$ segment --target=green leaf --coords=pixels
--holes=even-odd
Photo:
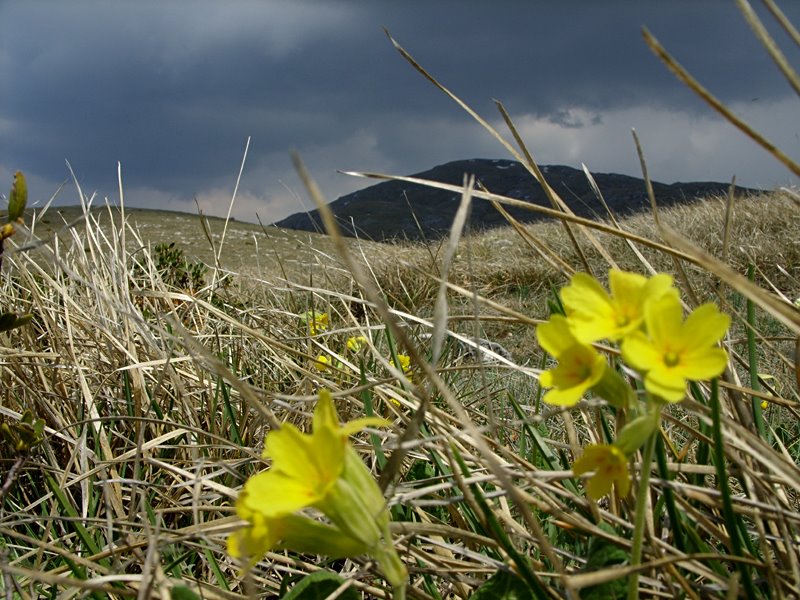
[[[318,571],[302,578],[287,594],[283,596],[283,600],[323,600],[338,589],[341,585],[345,583],[344,579],[333,573],[326,571]],[[342,600],[359,600],[360,596],[354,588],[350,587],[337,597]]]
[[[184,585],[175,585],[170,591],[170,596],[171,600],[201,600],[200,596],[188,587]]]
[[[27,187],[24,175],[19,170],[15,174],[9,198],[8,211],[8,222],[10,223],[22,218],[27,201]]]
[[[509,572],[503,571],[499,571],[494,575],[470,596],[470,600],[531,600],[532,591],[523,580]]]
[[[630,556],[628,552],[620,548],[605,538],[598,536],[594,536],[590,539],[587,554],[587,562],[584,571],[589,572],[622,564],[630,560]],[[623,598],[627,595],[627,578],[621,578],[583,589],[580,594],[581,600],[599,600]],[[599,527],[610,534],[615,534],[614,528],[606,523],[601,523]]]

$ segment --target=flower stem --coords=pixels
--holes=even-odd
[[[650,436],[645,444],[641,467],[640,479],[637,494],[634,529],[631,553],[631,566],[637,566],[641,564],[641,559],[646,517],[647,500],[649,493],[649,481],[656,439],[660,429],[656,429]],[[636,600],[638,596],[638,586],[639,576],[638,572],[632,574],[629,580],[628,600]]]

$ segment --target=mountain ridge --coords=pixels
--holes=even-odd
[[[414,241],[435,240],[447,234],[460,201],[461,194],[412,183],[389,180],[337,198],[329,204],[344,234],[351,237],[359,236],[379,241],[405,239]],[[491,192],[550,208],[550,203],[541,187],[520,162],[511,160],[474,158],[449,162],[411,176],[418,178],[461,186],[465,175],[472,175]],[[590,218],[605,218],[608,214],[593,192],[583,171],[564,165],[548,165],[540,167],[546,180],[578,216]],[[640,178],[614,173],[591,173],[610,209],[617,215],[622,216],[650,208],[644,181]],[[730,184],[712,181],[663,183],[652,183],[659,207],[688,202],[714,195],[726,195]],[[474,200],[468,225],[474,230],[490,229],[508,224],[506,220],[489,202]],[[309,231],[324,231],[317,209],[311,211],[296,213],[271,225],[282,228]],[[539,221],[549,217],[517,207],[505,207],[512,216],[524,223]],[[751,195],[762,191],[746,188],[737,188],[738,195]]]

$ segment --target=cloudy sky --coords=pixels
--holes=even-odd
[[[371,183],[340,174],[336,170],[367,170],[409,175],[452,160],[475,157],[506,158],[505,150],[462,111],[411,68],[392,47],[382,30],[383,26],[436,77],[491,122],[501,127],[492,99],[502,100],[540,164],[586,165],[593,171],[640,175],[630,130],[635,127],[644,145],[651,176],[657,181],[729,180],[734,174],[742,185],[768,188],[797,183],[781,165],[701,103],[658,62],[641,39],[644,25],[707,87],[794,157],[800,158],[800,103],[752,35],[733,1],[535,1],[407,0],[403,2],[327,0],[217,1],[0,1],[0,191],[7,192],[15,169],[27,173],[32,201],[45,202],[68,177],[68,160],[86,192],[117,202],[117,162],[122,164],[126,205],[196,212],[194,197],[208,214],[226,214],[248,135],[251,141],[234,212],[239,220],[271,222],[303,209],[309,202],[291,166],[290,151],[297,150],[330,200]],[[800,65],[800,55],[776,27],[770,27],[795,65]],[[77,204],[75,188],[69,185],[57,197],[60,204]],[[800,24],[800,4],[783,2],[787,15]]]

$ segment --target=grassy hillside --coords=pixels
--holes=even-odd
[[[152,249],[157,245],[174,243],[193,261],[200,261],[213,267],[216,263],[215,256],[219,254],[220,266],[238,273],[270,272],[283,266],[286,270],[302,272],[306,265],[313,264],[321,254],[331,254],[333,245],[327,237],[312,233],[289,230],[238,221],[230,221],[226,224],[224,219],[177,212],[135,208],[126,210],[130,233],[127,237],[127,250],[134,253],[147,245]],[[94,208],[87,217],[80,206],[54,207],[34,220],[33,234],[44,241],[56,236],[62,240],[68,239],[73,233],[95,225],[106,234],[111,233],[111,218],[121,218],[118,208]]]

